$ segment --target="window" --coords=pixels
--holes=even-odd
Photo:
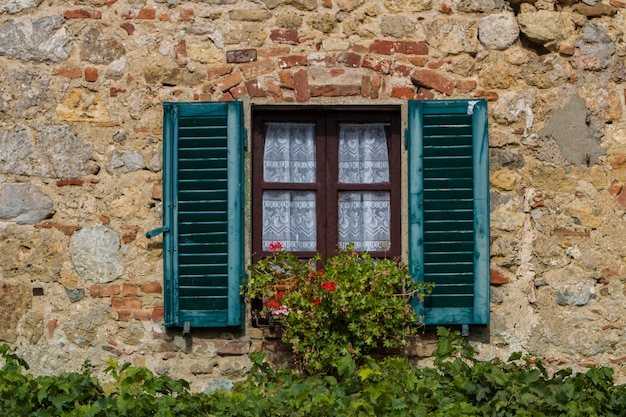
[[[304,258],[319,254],[330,257],[338,249],[354,243],[356,250],[370,251],[374,256],[400,256],[400,156],[401,146],[399,110],[384,110],[312,109],[300,108],[295,110],[261,110],[254,112],[252,162],[253,245],[254,261],[269,254],[269,242],[280,241],[286,249]]]
[[[244,151],[243,106],[241,102],[164,103],[163,227],[147,233],[149,238],[163,232],[165,326],[190,327],[242,327],[244,310],[239,288],[244,276],[244,224],[252,224],[253,261],[269,253],[269,241],[278,240],[302,257],[333,254],[338,246],[355,243],[358,250],[369,250],[375,256],[396,256],[401,254],[401,192],[408,192],[408,259],[413,278],[436,283],[435,291],[422,302],[413,299],[412,305],[426,324],[487,324],[489,320],[489,193],[487,108],[485,100],[449,100],[441,101],[409,101],[406,137],[408,152],[407,178],[401,178],[402,153],[400,110],[364,108],[264,108],[252,113],[252,218],[244,218]]]

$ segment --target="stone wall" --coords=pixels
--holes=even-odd
[[[161,225],[161,167],[162,101],[243,100],[247,103],[405,104],[407,99],[484,97],[489,101],[491,166],[492,311],[489,342],[478,345],[484,358],[520,350],[547,358],[551,365],[581,367],[588,363],[616,366],[619,380],[626,380],[625,286],[626,126],[623,120],[624,107],[626,4],[619,0],[510,1],[496,0],[128,0],[75,0],[71,1],[11,0],[0,5],[0,340],[15,345],[37,374],[79,369],[86,359],[100,370],[109,356],[193,381],[195,390],[227,385],[244,375],[250,365],[246,353],[260,349],[289,354],[273,336],[250,328],[240,332],[205,331],[186,335],[163,328],[161,244],[144,238],[145,231]],[[428,352],[430,344],[424,342],[414,347],[417,354]]]

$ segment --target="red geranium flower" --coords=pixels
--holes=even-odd
[[[324,271],[320,269],[318,272],[318,276],[320,276],[320,277],[324,275]]]
[[[334,282],[328,281],[326,281],[321,284],[321,288],[330,291],[335,291],[336,289],[336,285]]]
[[[314,305],[320,305],[321,303],[321,299],[319,298],[315,298],[314,301]]]
[[[278,251],[283,249],[283,245],[279,242],[277,241],[273,241],[269,243],[269,247],[270,251]]]
[[[281,292],[277,292],[276,297],[279,298],[283,298],[284,296],[285,295]]]

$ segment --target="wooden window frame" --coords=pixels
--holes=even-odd
[[[323,258],[330,257],[336,253],[338,242],[338,201],[339,193],[345,191],[390,191],[390,236],[391,246],[388,251],[370,251],[373,257],[399,257],[401,253],[401,146],[401,116],[399,108],[376,109],[363,107],[346,109],[338,108],[311,108],[299,107],[295,109],[272,109],[266,108],[253,111],[252,120],[253,137],[252,142],[252,256],[253,263],[271,253],[262,249],[262,195],[264,191],[271,190],[316,191],[317,251],[299,251],[293,253],[302,258],[311,258],[318,252]],[[263,178],[263,165],[265,125],[272,122],[314,123],[316,135],[316,182],[308,184],[296,183],[266,183]],[[389,157],[390,179],[388,183],[374,184],[350,184],[338,182],[338,159],[339,127],[340,123],[384,123],[386,132]]]

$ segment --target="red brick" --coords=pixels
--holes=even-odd
[[[362,65],[363,68],[369,68],[378,72],[385,74],[389,74],[392,64],[392,60],[384,59],[368,55],[364,59]]]
[[[81,186],[84,184],[84,180],[83,180],[79,178],[73,178],[69,179],[57,180],[56,185],[60,187],[63,186],[73,185],[77,186]]]
[[[282,70],[278,72],[279,80],[281,84],[282,87],[292,89],[294,88],[294,84],[293,75],[291,71],[289,70]]]
[[[307,66],[307,57],[304,55],[289,55],[291,56],[278,57],[278,64],[279,68],[283,69],[298,66]]]
[[[484,98],[488,101],[497,101],[499,97],[499,96],[496,92],[492,91],[478,90],[474,95],[474,97]]]
[[[194,10],[192,9],[181,9],[179,15],[180,20],[183,21],[189,20],[193,20],[194,16]]]
[[[97,10],[75,9],[73,10],[66,10],[64,13],[64,18],[69,19],[101,19],[102,15],[101,11]]]
[[[120,285],[116,284],[110,284],[106,285],[100,284],[95,284],[90,287],[90,296],[93,298],[109,297],[110,296],[118,295],[121,293],[121,289]]]
[[[140,310],[142,307],[142,300],[137,297],[127,297],[123,298],[117,297],[113,297],[111,300],[111,307],[116,310]]]
[[[245,86],[248,93],[251,97],[264,97],[266,96],[265,92],[261,87],[259,81],[256,79],[246,81]]]
[[[133,35],[133,34],[135,31],[136,30],[134,25],[132,23],[126,22],[121,25],[122,30],[123,28],[129,36]]]
[[[379,93],[382,83],[382,77],[381,77],[377,75],[373,75],[375,76],[372,76],[371,90],[371,94],[370,98],[375,99],[379,98]]]
[[[98,217],[102,222],[102,223],[107,225],[111,222],[110,221],[109,217],[103,215],[99,215]]]
[[[419,88],[415,97],[416,100],[430,100],[434,99],[434,93],[433,93],[429,90],[425,88]]]
[[[82,72],[80,68],[56,68],[52,70],[52,74],[54,75],[58,75],[72,79],[82,78]]]
[[[189,62],[188,57],[186,45],[186,41],[184,39],[180,39],[174,47],[175,60],[179,67],[183,67]]]
[[[451,59],[449,58],[445,58],[443,59],[429,62],[427,66],[431,69],[437,69],[441,67],[445,64],[451,62]]]
[[[162,321],[164,318],[164,307],[154,307],[152,311],[152,317],[151,317],[153,321]]]
[[[149,282],[143,283],[140,288],[143,293],[157,293],[159,294],[163,292],[162,286],[159,282],[155,281],[151,281]]]
[[[399,41],[394,44],[396,54],[399,53],[409,55],[428,55],[429,51],[428,46],[426,42],[406,41]]]
[[[440,7],[440,11],[441,13],[449,15],[452,14],[452,9],[447,4],[443,3],[442,3]]]
[[[411,79],[413,83],[421,87],[424,87],[435,90],[444,94],[449,95],[454,91],[455,84],[450,80],[434,71],[426,69],[416,69],[411,75]]]
[[[81,226],[64,224],[58,223],[50,223],[41,223],[35,224],[35,228],[49,229],[52,228],[56,229],[62,232],[68,236],[72,236],[77,230],[81,229]]]
[[[161,13],[159,16],[159,21],[168,22],[170,21],[170,15],[166,13]]]
[[[415,94],[415,89],[412,87],[393,87],[391,93],[391,97],[410,100],[414,98]]]
[[[307,73],[305,69],[301,69],[294,74],[294,81],[295,97],[297,102],[305,102],[309,101],[311,96],[309,91],[308,78]]]
[[[347,52],[340,54],[337,59],[337,62],[343,63],[346,66],[356,68],[360,66],[361,62],[361,55],[351,52]]]
[[[622,8],[626,8],[626,2],[621,1],[617,0],[610,0],[609,3],[614,6],[617,7]]]
[[[245,86],[244,84],[244,86],[240,86],[233,88],[230,90],[229,91],[234,98],[237,99],[246,95],[247,95],[247,90]]]
[[[308,59],[308,64],[311,66],[323,66],[327,67],[334,66],[337,62],[335,56],[328,54],[311,54],[307,57]]]
[[[119,93],[125,93],[126,91],[126,90],[121,88],[115,87],[110,87],[110,97],[117,97]]]
[[[428,59],[426,56],[408,56],[404,58],[402,58],[417,67],[423,67],[426,63]]]
[[[54,336],[54,332],[56,328],[57,324],[57,320],[56,319],[52,319],[47,321],[47,338],[50,339]]]
[[[135,232],[127,232],[122,234],[122,239],[123,243],[128,244],[132,242],[136,239],[137,235],[137,233]]]
[[[457,92],[462,93],[468,93],[472,91],[476,88],[476,81],[474,80],[458,80],[456,86]]]
[[[369,52],[390,55],[394,52],[394,42],[386,40],[376,40],[369,46]]]
[[[240,68],[243,72],[245,78],[250,79],[266,74],[273,72],[276,68],[276,64],[272,60],[266,59],[265,60],[261,60],[250,63],[240,65]]]
[[[282,91],[280,87],[273,79],[267,78],[265,81],[266,87],[266,91],[269,95],[274,101],[275,102],[282,102],[283,100]]]
[[[240,72],[237,71],[222,79],[215,84],[220,90],[220,91],[224,92],[236,86],[244,80]]]
[[[270,35],[271,40],[277,43],[281,43],[298,44],[298,34],[297,30],[293,29],[273,29]]]
[[[310,93],[312,97],[330,97],[351,96],[355,96],[360,95],[361,91],[361,85],[324,85],[320,86],[310,86]]]
[[[118,320],[121,321],[129,321],[132,315],[131,311],[127,310],[119,310],[118,313]]]
[[[328,71],[331,78],[336,78],[341,76],[345,74],[346,72],[346,70],[342,69],[332,69]]]
[[[400,63],[395,63],[392,69],[393,74],[399,75],[403,77],[409,77],[411,73],[414,69],[412,66],[410,66]]]
[[[135,297],[137,296],[139,287],[137,285],[133,284],[123,284],[121,292],[121,296],[124,297]]]
[[[228,91],[227,91],[217,100],[220,101],[233,101],[235,100],[231,93]]]
[[[281,46],[276,48],[268,49],[261,49],[257,51],[258,55],[262,57],[275,57],[287,55],[290,53],[291,49],[289,46]]]
[[[365,53],[369,51],[369,47],[361,44],[352,44],[351,49],[353,52],[358,53]]]
[[[152,311],[150,310],[142,310],[140,311],[133,311],[132,314],[135,319],[143,321],[147,321],[152,320]]]
[[[322,4],[324,8],[332,8],[332,1],[330,0],[322,0]]]
[[[91,67],[86,67],[84,71],[85,79],[88,82],[93,82],[97,81],[98,77],[98,72],[97,68]]]
[[[497,286],[509,283],[510,279],[499,272],[498,270],[494,269],[490,269],[490,285],[494,285]]]
[[[395,53],[398,53],[408,55],[428,55],[428,46],[426,42],[406,41],[375,40],[370,46],[369,51],[373,53],[378,53],[388,55]]]
[[[139,9],[138,15],[137,13],[136,19],[149,20],[154,20],[156,17],[156,10],[152,8],[144,8],[140,10]]]
[[[225,67],[209,68],[207,71],[207,77],[209,81],[220,77],[230,73],[232,71],[233,67],[234,66],[223,66]]]
[[[365,98],[369,97],[371,93],[371,80],[369,76],[365,75],[363,77],[362,75],[361,88],[361,96]]]

